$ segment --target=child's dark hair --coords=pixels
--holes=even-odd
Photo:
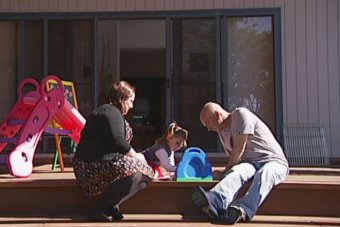
[[[183,138],[183,141],[182,148],[186,148],[187,146],[188,131],[179,126],[176,122],[171,122],[173,123],[170,123],[167,130],[163,135],[162,137],[157,138],[155,143],[158,144],[167,143],[167,140],[174,137],[179,137]]]

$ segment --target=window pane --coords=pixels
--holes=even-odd
[[[32,77],[40,81],[43,76],[43,66],[42,68],[43,60],[43,27],[41,21],[30,21],[25,23],[25,30],[24,49],[25,47],[24,55],[25,53],[24,62],[24,77]]]
[[[227,77],[228,89],[227,93],[229,110],[233,110],[236,106],[244,106],[257,113],[270,127],[275,132],[275,95],[274,86],[275,84],[274,77],[273,34],[272,21],[272,17],[235,17],[233,18],[228,18],[227,28],[228,40],[227,51],[228,49],[228,68]]]
[[[99,95],[98,99],[99,103],[103,102],[105,97],[106,93],[113,81],[119,80],[119,49],[118,45],[119,43],[118,34],[119,22],[111,20],[107,20],[103,21],[99,21],[98,24],[98,71],[99,79],[98,81],[100,85],[99,88]]]
[[[1,90],[0,103],[1,108],[0,115],[0,121],[2,122],[6,117],[16,102],[17,100],[17,75],[18,45],[18,27],[17,22],[9,22],[1,21],[0,24],[0,69],[1,75],[0,92]]]
[[[85,116],[90,113],[93,103],[91,103],[92,97],[91,78],[92,60],[91,42],[92,44],[91,31],[91,25],[90,21],[80,20],[76,21],[72,20],[56,20],[54,21],[49,21],[48,28],[48,73],[51,74],[58,75],[63,80],[73,81],[77,92],[79,111]]]
[[[174,20],[172,24],[173,28],[173,64],[172,87],[172,118],[179,123],[185,128],[189,130],[189,146],[198,146],[203,148],[207,151],[212,150],[216,151],[217,145],[216,134],[209,132],[200,124],[199,113],[205,102],[209,101],[216,100],[216,79],[215,40],[215,25],[213,19],[197,19],[193,20]]]

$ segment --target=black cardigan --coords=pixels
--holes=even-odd
[[[85,161],[92,161],[99,160],[103,159],[103,156],[110,153],[120,153],[125,154],[131,149],[131,145],[126,141],[125,136],[125,124],[124,118],[118,108],[112,105],[108,104],[104,104],[93,110],[87,119],[86,123],[83,129],[81,134],[81,138],[76,150],[76,158],[79,158]]]

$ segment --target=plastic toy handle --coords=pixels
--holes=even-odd
[[[188,150],[188,155],[192,156],[201,155],[199,154],[204,154],[205,157],[205,154],[202,149],[201,149],[197,147],[190,147]]]
[[[52,90],[47,91],[48,85],[48,81],[53,80],[57,82],[58,84],[58,89],[62,89],[60,90],[64,91],[64,86],[62,82],[59,77],[58,77],[54,75],[48,75],[47,77],[43,78],[42,82],[41,83],[41,92],[42,96],[43,94],[51,92]]]
[[[58,99],[58,107],[59,107],[63,106],[65,101],[64,94],[64,86],[60,78],[54,75],[49,75],[42,80],[40,90],[41,96],[48,100],[52,98],[50,97],[54,95],[53,94],[57,96],[60,95],[58,90],[62,91],[60,93],[61,94],[63,95],[62,99],[60,96]],[[57,82],[58,86],[57,88],[49,90],[47,90],[48,86],[48,82],[51,80],[53,80]],[[57,98],[56,96],[55,98]]]
[[[38,81],[34,80],[36,79],[30,78],[25,78],[20,84],[18,88],[17,93],[20,100],[23,95],[23,89],[26,85],[30,84],[34,84],[32,85],[34,86],[36,91],[38,91],[40,89],[40,85],[39,85]]]

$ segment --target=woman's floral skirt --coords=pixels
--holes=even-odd
[[[140,172],[150,178],[153,178],[154,174],[153,170],[150,166],[143,162],[138,159],[132,157],[117,153],[110,155],[109,159],[105,160],[86,162],[76,158],[74,165],[74,173],[77,181],[81,188],[83,192],[86,196],[94,196],[98,195],[102,193],[107,189],[110,184],[114,182],[135,174]]]

